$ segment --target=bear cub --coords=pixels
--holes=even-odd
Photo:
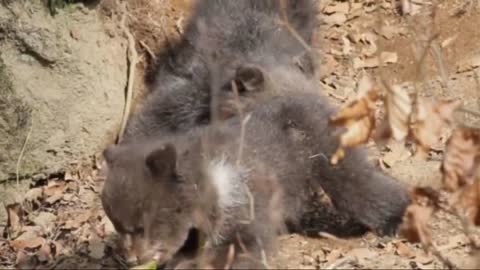
[[[179,255],[192,230],[199,232],[205,240],[200,248],[207,254],[213,254],[208,262],[217,262],[233,246],[236,251],[234,263],[245,265],[263,262],[260,255],[273,253],[275,236],[285,228],[298,228],[307,207],[312,201],[312,191],[322,187],[330,196],[335,206],[379,234],[394,234],[410,198],[404,186],[369,163],[364,149],[358,148],[348,150],[345,159],[335,166],[330,165],[328,157],[332,155],[338,145],[336,134],[337,129],[329,125],[328,120],[334,109],[327,104],[324,97],[317,95],[299,94],[272,98],[253,110],[246,121],[240,117],[231,118],[217,125],[194,129],[185,134],[158,139],[143,140],[111,146],[104,151],[108,173],[102,195],[104,209],[118,231],[142,242],[144,247],[139,257],[155,258],[162,263],[167,263]]]

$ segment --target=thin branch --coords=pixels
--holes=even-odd
[[[22,157],[23,159],[24,152],[26,148],[28,142],[33,129],[33,125],[34,121],[32,120],[35,118],[31,117],[31,121],[30,128],[28,132],[24,142],[18,158],[17,160],[16,167],[16,180],[17,190],[19,187],[19,173]]]
[[[121,19],[120,26],[124,33],[127,37],[128,44],[127,57],[127,61],[129,62],[128,69],[127,88],[126,93],[126,98],[123,116],[122,117],[121,127],[118,136],[118,141],[122,141],[121,140],[124,134],[127,122],[130,114],[133,95],[133,90],[135,75],[135,71],[136,65],[138,61],[138,54],[135,47],[135,40],[133,36],[129,30],[126,24],[126,20],[128,13],[127,6],[126,1],[122,6],[121,4],[123,14]]]
[[[156,61],[156,57],[152,50],[149,47],[145,42],[141,40],[140,42],[139,40],[139,43],[147,52],[151,58],[155,61]]]
[[[285,27],[296,40],[309,52],[313,51],[312,50],[310,46],[307,43],[289,23],[287,13],[287,4],[286,0],[280,0],[280,8],[281,20],[279,24]]]
[[[231,245],[230,243],[227,255],[227,259],[226,263],[224,267],[225,270],[230,269],[233,263],[235,256],[235,247],[232,243]]]

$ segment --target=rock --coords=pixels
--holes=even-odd
[[[105,30],[109,20],[101,20],[97,11],[82,12],[78,9],[62,10],[52,18],[43,0],[35,0],[26,5],[21,1],[8,1],[9,9],[16,11],[9,13],[7,8],[0,9],[0,32],[2,36],[0,40],[0,145],[5,146],[0,153],[0,179],[15,178],[19,156],[24,148],[19,169],[20,177],[44,172],[48,169],[64,167],[70,160],[78,160],[92,154],[112,139],[120,124],[124,105],[124,91],[126,83],[127,68],[124,39],[121,35],[110,37]],[[76,29],[79,39],[73,39],[69,29]]]

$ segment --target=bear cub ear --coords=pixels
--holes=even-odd
[[[264,72],[260,67],[253,65],[242,65],[236,69],[235,76],[235,82],[238,88],[238,92],[249,92],[260,91],[264,90],[265,86],[265,76]]]
[[[110,144],[106,149],[105,148],[102,154],[104,159],[105,160],[107,164],[111,164],[113,162],[118,146],[114,144]]]
[[[175,147],[171,144],[167,144],[152,151],[147,155],[145,162],[147,167],[151,173],[155,176],[169,176],[174,175],[176,171],[176,167],[177,155]]]

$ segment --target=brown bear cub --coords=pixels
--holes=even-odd
[[[320,95],[299,94],[294,96],[275,97],[253,110],[246,122],[237,117],[214,126],[192,130],[184,135],[166,138],[146,140],[111,146],[104,153],[107,162],[108,174],[102,195],[105,211],[119,232],[144,241],[146,249],[142,254],[148,258],[154,257],[164,264],[180,252],[193,229],[206,237],[204,243],[208,254],[226,251],[231,243],[237,251],[233,266],[247,264],[240,255],[251,254],[254,262],[260,262],[262,252],[269,253],[275,235],[283,225],[297,227],[307,205],[312,202],[311,191],[321,187],[328,193],[336,206],[378,233],[391,234],[395,232],[409,199],[407,192],[398,182],[382,173],[368,162],[364,150],[359,148],[347,151],[346,157],[339,165],[331,166],[328,159],[338,146],[335,130],[327,122],[333,110]],[[222,255],[211,260],[227,257]],[[242,122],[246,123],[242,133]]]
[[[317,91],[317,88],[308,87],[304,89],[296,86],[301,80],[314,80],[315,67],[311,56],[294,36],[280,24],[281,1],[277,0],[203,0],[197,2],[181,40],[169,46],[156,57],[156,64],[149,68],[147,81],[150,91],[140,111],[128,123],[124,140],[137,139],[144,136],[178,134],[197,126],[209,124],[216,116],[221,119],[236,113],[236,106],[230,103],[237,97],[231,86],[234,81],[241,100],[240,105],[250,108],[249,104],[286,92]],[[318,2],[314,0],[286,0],[286,13],[289,23],[309,45],[317,25]],[[213,106],[216,102],[220,106]]]
[[[409,199],[405,188],[370,164],[361,148],[349,150],[344,160],[336,166],[329,165],[329,158],[337,147],[336,128],[329,125],[328,120],[334,110],[318,92],[319,87],[315,75],[317,67],[311,56],[291,33],[280,24],[282,2],[286,3],[286,14],[291,25],[309,45],[316,25],[316,0],[278,0],[200,0],[183,38],[174,48],[163,53],[148,79],[151,90],[141,110],[130,119],[123,142],[105,150],[107,177],[102,195],[104,209],[118,231],[135,250],[139,259],[155,259],[168,267],[265,267],[268,263],[268,256],[273,250],[275,237],[285,224],[291,230],[301,229],[300,221],[312,199],[311,194],[319,188],[325,190],[338,210],[381,235],[395,233]],[[208,126],[215,118],[224,120]],[[243,115],[236,115],[239,108]]]

